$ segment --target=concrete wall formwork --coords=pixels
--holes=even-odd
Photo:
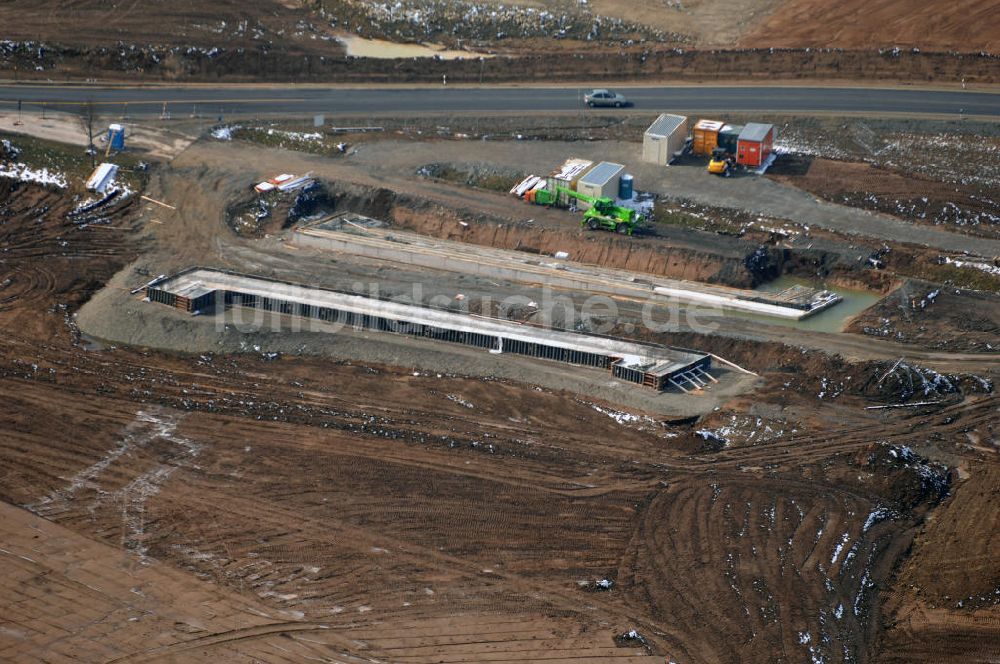
[[[507,353],[609,370],[615,377],[661,391],[674,388],[686,392],[718,381],[709,374],[712,358],[708,354],[596,335],[545,328],[402,303],[205,268],[193,268],[146,287],[146,296],[150,301],[163,303],[194,313],[220,312],[229,307],[241,307],[306,318],[357,329],[401,334],[478,347],[497,353]],[[181,293],[197,293],[197,297],[187,297]],[[194,309],[199,302],[205,309]]]
[[[774,294],[651,276],[643,273],[599,267],[577,262],[548,259],[521,252],[485,247],[423,236],[405,231],[377,228],[377,221],[355,216],[365,227],[364,232],[344,232],[339,216],[296,229],[292,234],[290,243],[294,246],[366,257],[402,264],[533,284],[540,283],[581,292],[600,293],[614,297],[649,298],[667,303],[706,304],[733,310],[800,320],[838,303],[841,298],[834,293],[796,286]]]

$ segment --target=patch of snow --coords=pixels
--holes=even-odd
[[[837,545],[832,555],[831,562],[831,566],[836,563],[842,551],[849,539],[849,533],[845,532],[842,537],[841,541]]]
[[[778,156],[776,152],[772,150],[765,161],[756,169],[751,169],[752,172],[758,175],[762,175],[766,173],[767,169],[772,165]]]
[[[723,446],[728,445],[728,440],[719,433],[706,429],[703,429],[695,431],[695,435],[701,437],[703,440],[721,443]]]
[[[113,187],[118,190],[120,200],[127,198],[134,193],[128,185],[122,182],[115,180],[112,184]]]
[[[455,395],[450,394],[446,395],[448,399],[457,403],[467,408],[472,409],[475,407],[474,404],[465,400],[461,396]]]
[[[859,589],[854,601],[853,612],[855,616],[860,616],[862,611],[865,591],[875,585],[871,579],[869,570],[866,568],[859,585]]]
[[[68,184],[65,174],[55,171],[50,171],[46,168],[37,169],[33,169],[25,164],[11,163],[6,164],[0,164],[0,177],[17,180],[22,182],[53,186],[63,189],[67,188]]]
[[[21,153],[20,149],[14,146],[10,140],[6,139],[0,139],[0,146],[2,146],[4,154],[11,160],[16,159]]]
[[[644,192],[635,192],[631,199],[616,199],[615,204],[620,207],[637,211],[642,217],[648,218],[652,215],[655,205],[655,195]]]
[[[282,136],[291,140],[303,142],[318,141],[323,141],[323,135],[318,132],[304,132],[286,131],[271,129],[267,129],[267,135],[277,135]]]
[[[949,264],[959,268],[970,268],[982,271],[992,275],[1000,276],[1000,267],[984,263],[969,261],[961,261],[952,259],[948,257],[942,257],[941,261],[944,264]]]
[[[76,206],[72,212],[75,213],[88,210],[87,209],[91,206],[98,202],[101,199],[95,199],[88,197],[83,200]]]
[[[218,140],[228,141],[232,140],[232,133],[236,130],[240,129],[242,125],[226,125],[212,129],[210,136]]]
[[[603,408],[595,404],[588,404],[592,409],[613,419],[619,424],[623,424],[641,422],[647,422],[651,423],[655,421],[647,416],[634,415],[635,414]]]
[[[865,532],[874,524],[892,517],[892,512],[884,507],[880,506],[873,509],[864,522],[862,530]],[[890,450],[891,453],[894,453],[894,450]]]

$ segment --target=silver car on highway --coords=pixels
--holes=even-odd
[[[584,95],[584,103],[590,107],[602,106],[620,108],[628,105],[629,103],[626,98],[622,95],[607,89],[594,89]]]

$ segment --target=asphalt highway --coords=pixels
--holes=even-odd
[[[25,110],[35,110],[44,103],[51,110],[69,110],[91,99],[104,113],[116,108],[128,116],[160,115],[165,103],[170,114],[229,115],[300,115],[321,113],[331,115],[473,112],[555,112],[581,109],[583,88],[555,87],[462,87],[458,86],[361,88],[276,86],[254,87],[221,86],[159,87],[114,87],[38,85],[9,85],[0,87],[0,108],[13,108],[21,101]],[[614,88],[633,102],[635,111],[702,111],[821,112],[902,115],[987,116],[1000,117],[1000,93],[895,88],[666,86],[656,87]],[[617,112],[613,109],[596,109],[592,112]]]

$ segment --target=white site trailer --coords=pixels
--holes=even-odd
[[[683,151],[688,135],[688,120],[686,116],[675,115],[663,113],[659,116],[646,131],[644,135],[642,161],[666,166]]]
[[[617,199],[620,180],[625,170],[625,165],[609,162],[600,162],[577,181],[576,192],[593,198],[606,197]],[[582,209],[588,209],[590,205],[581,200],[576,203]]]

